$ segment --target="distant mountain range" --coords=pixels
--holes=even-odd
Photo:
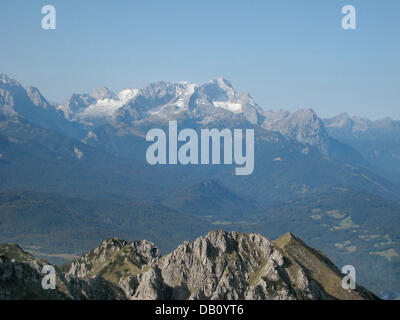
[[[62,104],[52,104],[35,88],[27,88],[3,73],[0,78],[0,240],[19,242],[24,248],[56,262],[63,262],[67,256],[81,254],[103,239],[114,235],[128,239],[145,238],[160,243],[164,252],[171,251],[185,239],[192,240],[217,227],[276,236],[293,230],[313,246],[319,246],[333,258],[335,263],[346,264],[350,260],[356,265],[363,283],[380,295],[386,297],[400,297],[400,236],[399,204],[400,198],[400,147],[399,122],[391,119],[372,121],[343,114],[331,119],[321,119],[311,108],[290,113],[285,111],[264,111],[249,94],[236,92],[231,83],[222,78],[200,85],[185,82],[177,83],[157,82],[142,88],[133,88],[114,93],[106,88],[98,88],[92,93],[74,94]],[[177,120],[179,128],[253,128],[255,132],[255,168],[252,175],[239,177],[233,174],[234,167],[226,165],[194,166],[149,166],[144,157],[149,144],[144,138],[148,130],[154,128],[166,129],[170,120]],[[372,259],[377,269],[369,268]],[[378,276],[382,270],[386,277]]]
[[[320,174],[331,179],[332,183],[364,184],[363,188],[370,188],[380,193],[391,193],[395,197],[398,190],[395,186],[387,187],[390,183],[384,181],[367,170],[372,168],[358,151],[330,137],[321,119],[311,110],[300,110],[294,113],[265,111],[257,105],[249,95],[237,93],[226,79],[218,79],[201,86],[184,82],[175,84],[162,82],[152,84],[142,89],[126,89],[116,95],[106,88],[100,88],[91,94],[74,94],[64,104],[52,107],[35,88],[35,94],[29,94],[33,89],[25,89],[18,82],[2,74],[1,89],[2,103],[0,111],[7,120],[1,129],[10,131],[10,122],[22,118],[35,125],[58,132],[64,137],[75,139],[79,136],[82,143],[108,152],[118,157],[134,159],[145,163],[145,150],[148,145],[143,138],[148,130],[155,127],[165,128],[170,120],[178,120],[180,126],[198,129],[203,127],[230,128],[255,128],[257,144],[256,158],[261,158],[257,163],[258,170],[264,171],[272,167],[283,167],[289,162],[291,168],[295,168],[299,158],[302,166],[306,163],[318,162],[318,166],[312,165],[310,171],[325,167]],[[313,186],[306,186],[303,178],[290,177],[291,188],[297,192]],[[203,171],[210,171],[213,177],[216,170],[207,168],[195,171],[191,168],[189,173],[200,180],[204,175]],[[232,172],[224,167],[218,169],[217,178],[226,184],[232,185],[223,175]],[[72,149],[85,160],[85,153],[76,145]],[[269,192],[252,198],[264,199]],[[338,174],[337,165],[342,166],[343,175]],[[247,177],[248,181],[261,176],[256,173],[253,177]],[[312,179],[320,185],[323,179]],[[290,188],[285,185],[286,193],[291,194]],[[335,172],[333,177],[326,173],[331,170]],[[235,190],[240,193],[250,190],[246,185],[246,190]],[[273,182],[275,186],[281,184],[282,180]],[[345,162],[347,169],[336,161]],[[25,130],[23,134],[33,135]],[[268,166],[264,163],[268,158]],[[15,125],[12,130],[18,130]]]
[[[54,290],[44,290],[41,286],[43,276],[41,268],[49,263],[35,258],[15,244],[4,244],[0,246],[0,299],[43,299],[156,300],[183,300],[190,299],[233,300],[243,299],[258,300],[317,300],[321,299],[364,300],[378,299],[375,295],[359,285],[353,290],[342,289],[342,280],[344,276],[334,264],[320,252],[309,247],[302,241],[291,234],[287,234],[273,242],[257,234],[244,234],[235,232],[214,231],[192,242],[185,242],[168,255],[161,256],[158,248],[151,242],[146,240],[129,242],[115,238],[110,238],[94,249],[77,258],[67,265],[56,269],[56,281]]]
[[[372,121],[368,119],[354,116],[350,117],[348,114],[344,113],[333,118],[324,120],[325,125],[329,134],[333,137],[351,146],[363,155],[366,160],[373,165],[378,172],[383,175],[394,180],[399,181],[400,177],[400,171],[399,167],[400,157],[400,121],[389,118],[385,118],[378,120]]]

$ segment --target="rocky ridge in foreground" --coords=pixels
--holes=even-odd
[[[343,276],[330,260],[318,251],[311,248],[293,235],[289,233],[273,242],[258,234],[244,234],[237,232],[213,231],[192,242],[185,242],[168,255],[161,256],[159,249],[148,240],[129,242],[115,238],[107,239],[98,247],[86,253],[69,264],[57,269],[56,290],[45,290],[41,288],[42,275],[41,270],[47,262],[33,257],[14,244],[5,244],[0,247],[0,299],[129,299],[133,300],[154,299],[211,299],[215,300],[226,299],[289,300],[346,299],[378,299],[374,294],[360,286],[355,290],[344,290],[341,286]]]

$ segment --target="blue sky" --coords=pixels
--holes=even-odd
[[[73,92],[91,92],[95,87],[104,85],[115,91],[130,87],[140,87],[154,81],[187,81],[201,83],[222,76],[231,81],[237,90],[249,92],[263,108],[295,110],[299,108],[314,108],[323,118],[343,112],[376,118],[390,116],[400,120],[400,1],[396,0],[308,0],[300,1],[290,0],[256,1],[222,0],[118,1],[0,0],[0,71],[11,75],[23,84],[37,86],[49,100],[63,101]],[[357,31],[346,31],[341,28],[341,7],[347,3],[357,8]],[[41,29],[41,7],[47,4],[55,5],[57,15],[57,30],[45,31]]]

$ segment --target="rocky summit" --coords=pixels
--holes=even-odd
[[[261,300],[296,300],[341,299],[351,300],[378,299],[374,294],[360,286],[353,290],[342,289],[342,275],[337,267],[325,256],[320,252],[307,246],[304,242],[289,233],[272,242],[258,234],[245,234],[237,232],[213,231],[192,242],[186,241],[168,255],[161,256],[158,248],[148,240],[129,242],[115,238],[108,239],[99,246],[66,265],[56,269],[56,289],[43,289],[41,285],[44,274],[40,273],[47,262],[34,257],[15,244],[5,244],[0,246],[0,299],[119,299],[142,300],[158,299],[162,300],[189,299],[236,300],[240,299]]]

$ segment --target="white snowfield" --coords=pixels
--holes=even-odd
[[[233,113],[239,113],[243,111],[243,105],[239,103],[235,103],[220,101],[214,101],[213,103],[215,107],[223,108],[224,109],[232,112]]]

